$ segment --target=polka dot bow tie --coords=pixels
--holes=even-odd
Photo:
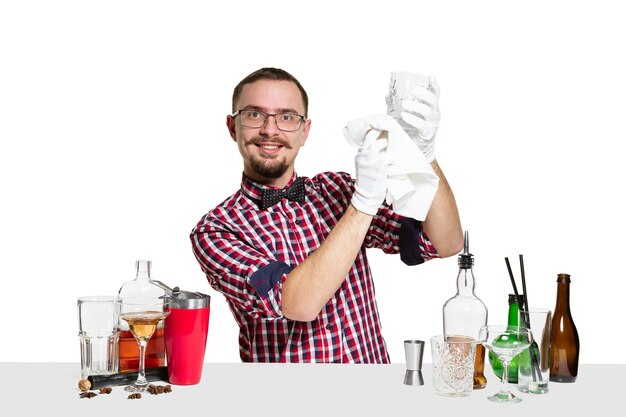
[[[305,198],[304,178],[299,177],[287,188],[281,190],[273,189],[263,189],[262,194],[261,209],[264,210],[276,204],[284,198],[286,198],[292,201],[302,202]]]

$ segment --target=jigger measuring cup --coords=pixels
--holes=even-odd
[[[404,385],[423,385],[424,383],[422,372],[422,368],[423,354],[425,342],[421,340],[405,340],[404,343],[406,364],[407,368],[404,379]]]

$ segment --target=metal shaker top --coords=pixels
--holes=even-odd
[[[185,309],[196,309],[205,308],[210,306],[210,296],[199,292],[181,291],[179,287],[175,287],[171,293],[171,299],[170,308]]]

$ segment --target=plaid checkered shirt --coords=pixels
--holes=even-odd
[[[283,317],[281,309],[281,288],[289,272],[320,246],[349,206],[354,189],[354,180],[346,173],[324,172],[312,178],[304,177],[306,197],[304,202],[295,202],[284,199],[264,210],[260,209],[261,194],[264,187],[243,176],[240,190],[205,215],[193,229],[190,236],[194,253],[212,288],[223,294],[240,330],[239,335],[240,357],[245,362],[386,363],[390,361],[381,329],[372,277],[365,248],[378,248],[389,254],[399,254],[402,261],[411,266],[439,256],[422,230],[420,221],[400,216],[384,205],[373,219],[363,244],[346,279],[314,320],[308,322],[294,321]],[[295,180],[295,175],[287,186]]]

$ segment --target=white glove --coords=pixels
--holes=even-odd
[[[388,141],[386,137],[381,137],[381,132],[386,135],[386,131],[371,129],[367,134],[363,143],[359,148],[355,160],[356,175],[355,186],[355,190],[351,202],[356,209],[364,213],[371,215],[375,215],[385,199],[387,191],[387,172],[388,162],[385,158],[383,151],[387,148]]]
[[[405,129],[409,135],[418,145],[420,149],[429,163],[435,159],[435,138],[440,120],[440,115],[438,103],[439,95],[439,87],[434,77],[430,77],[429,83],[430,87],[416,86],[412,89],[412,93],[415,98],[402,100],[402,106],[405,111],[400,112],[402,119],[413,128]]]

